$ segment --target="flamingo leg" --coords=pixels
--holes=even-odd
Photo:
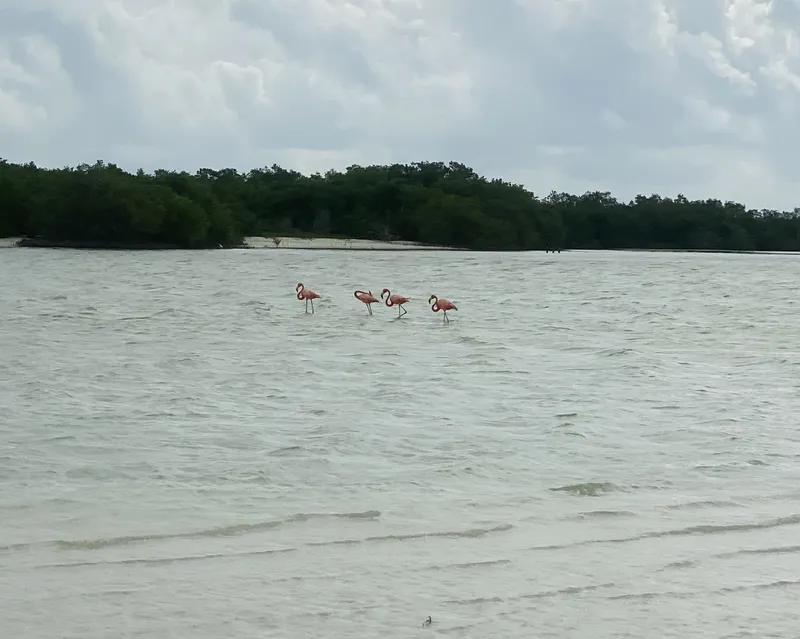
[[[314,314],[314,310],[313,299],[310,300],[311,304],[311,310],[312,314]]]
[[[371,305],[370,303],[367,303],[367,307],[370,317],[373,313],[372,312]]]
[[[305,312],[307,315],[308,311],[308,302],[309,302],[308,298],[306,298],[305,303]]]
[[[449,319],[446,311],[443,311],[443,323],[449,323]]]
[[[398,316],[399,317],[401,317],[403,315],[407,314],[407,312],[402,305],[399,305],[398,311],[402,310],[402,315],[399,311]]]

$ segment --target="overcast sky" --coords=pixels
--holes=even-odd
[[[521,182],[535,192],[605,190],[625,200],[639,193],[734,199],[753,207],[800,207],[800,110],[800,0],[349,0],[0,0],[0,157],[55,167],[102,159],[132,170],[236,167],[241,170],[275,163],[307,173],[358,164],[436,160],[464,162],[483,174]]]

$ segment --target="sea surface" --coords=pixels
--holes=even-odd
[[[600,252],[500,253],[328,251],[96,252],[7,248],[0,257],[0,627],[8,639],[490,638],[796,638],[800,629],[800,334],[800,256]],[[396,310],[376,305],[373,317],[351,293],[358,288],[378,293],[385,286],[412,299],[400,321]],[[425,304],[432,293],[456,302],[449,326]],[[298,281],[321,294],[312,315],[294,295]]]

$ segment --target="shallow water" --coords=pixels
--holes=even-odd
[[[35,639],[321,637],[682,637],[788,637],[797,635],[800,588],[800,392],[796,283],[800,278],[799,256],[584,252],[512,254],[261,251],[130,253],[9,249],[0,254],[0,620],[3,636]],[[393,309],[376,307],[372,318],[351,293],[356,287],[378,292],[385,286],[413,298],[402,321]],[[459,307],[448,326],[424,304],[431,292],[453,300]],[[311,316],[293,296],[298,280],[322,294]]]

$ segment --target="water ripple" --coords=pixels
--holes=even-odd
[[[150,253],[11,250],[4,251],[0,297],[0,625],[10,637],[104,639],[109,635],[220,637],[407,637],[419,632],[468,637],[682,637],[793,636],[800,619],[796,610],[800,514],[800,436],[795,323],[800,262],[790,256],[580,252],[558,254],[229,251]],[[351,290],[385,286],[411,296],[404,318],[381,305],[370,318]],[[459,302],[448,326],[423,303],[432,292]],[[308,316],[292,288],[300,279],[323,295]]]

